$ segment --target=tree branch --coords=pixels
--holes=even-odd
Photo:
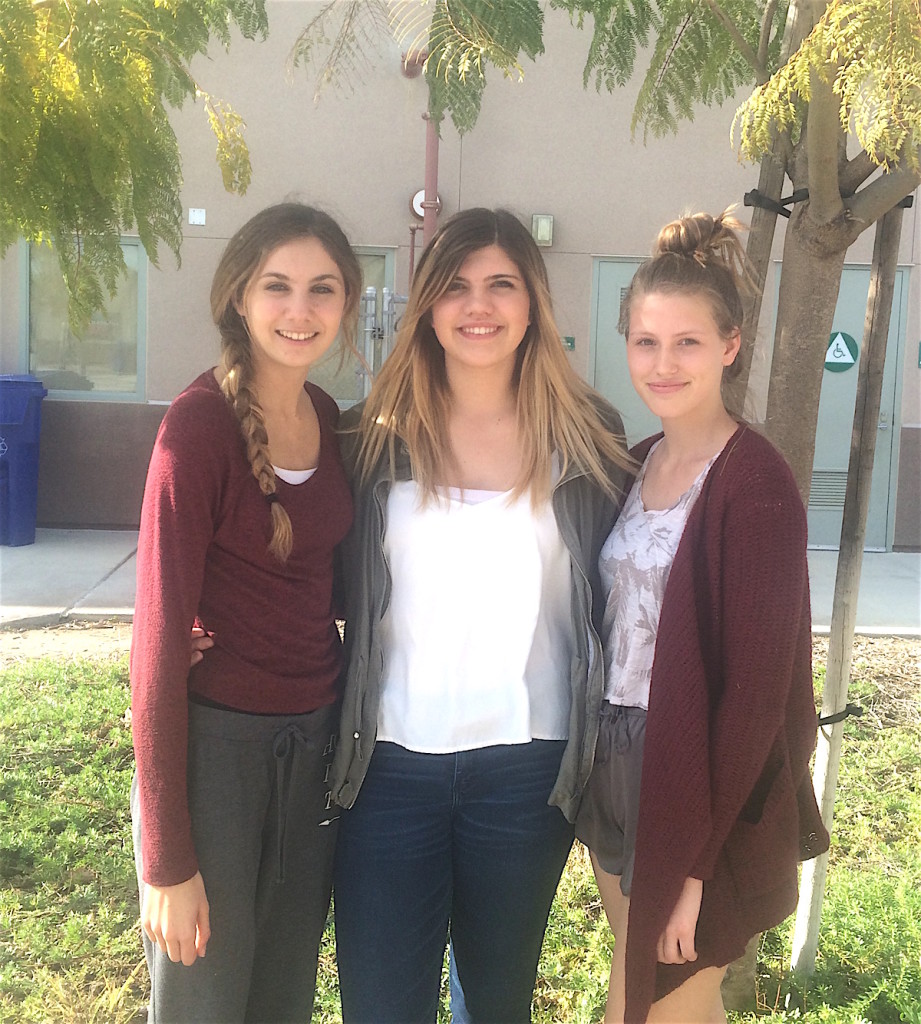
[[[748,43],[735,23],[716,0],[704,0],[717,19],[724,27],[754,71],[758,85],[764,84],[769,80],[770,76],[763,61],[759,60],[759,56]]]
[[[843,192],[848,193],[856,191],[879,167],[864,149],[851,159],[840,172],[840,187]]]
[[[771,29],[779,0],[769,0],[766,6],[762,19],[757,56],[757,60],[761,66],[767,67],[767,54],[770,41]]]
[[[850,215],[851,227],[848,245],[855,240],[863,230],[886,213],[921,184],[921,171],[910,168],[906,159],[898,169],[890,173],[882,175],[871,182],[846,203]],[[921,148],[919,148],[919,158],[921,158]]]
[[[815,216],[822,222],[831,222],[843,211],[838,174],[838,144],[841,132],[838,116],[838,105],[830,83],[826,82],[815,70],[810,70],[811,94],[807,112],[806,148],[808,163],[808,183],[811,207]]]

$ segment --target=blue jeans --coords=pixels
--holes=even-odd
[[[573,840],[573,829],[558,809],[547,805],[565,745],[564,741],[533,741],[529,744],[491,747],[449,754],[418,754],[392,743],[378,743],[357,801],[341,818],[335,870],[335,906],[338,967],[344,1024],[432,1024],[436,1021],[443,959],[449,928],[468,1018],[478,1024],[517,1024],[530,1021],[530,1005],[543,936],[552,901]]]

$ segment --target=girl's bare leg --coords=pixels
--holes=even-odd
[[[648,1024],[725,1024],[726,1019],[720,994],[720,987],[726,967],[711,967],[699,971],[678,988],[652,1005],[648,1018]],[[615,938],[615,943],[604,1020],[604,1024],[624,1024],[625,955],[629,901],[620,890],[620,877],[606,873],[598,866],[592,854],[592,863],[606,915]]]
[[[594,854],[591,854],[591,860],[606,916],[615,938],[615,942],[604,1019],[604,1024],[623,1024],[624,1014],[625,972],[625,954],[629,899],[622,894],[620,887],[621,878],[603,871],[597,863]]]
[[[720,988],[726,967],[711,967],[700,970],[667,996],[653,1004],[647,1019],[648,1024],[725,1024],[726,1018],[720,994]]]

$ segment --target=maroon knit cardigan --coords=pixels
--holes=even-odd
[[[829,840],[816,804],[808,767],[817,732],[811,664],[811,626],[807,572],[805,510],[788,466],[771,444],[747,425],[741,425],[714,463],[688,519],[666,586],[652,671],[626,953],[626,1024],[644,1024],[651,1005],[703,967],[727,964],[741,955],[749,938],[789,916],[797,901],[797,862],[827,850]],[[705,880],[696,936],[698,961],[683,965],[657,964],[656,945],[688,875]],[[642,462],[655,437],[637,446],[633,453]]]

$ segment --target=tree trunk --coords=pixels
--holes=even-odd
[[[761,936],[759,932],[750,939],[742,956],[730,964],[721,985],[721,997],[724,1009],[744,1012],[756,1010],[757,1002],[757,988],[756,983],[757,959]]]
[[[727,398],[730,409],[738,413],[747,414],[745,404],[753,354],[755,349],[762,306],[763,294],[776,228],[777,212],[756,206],[752,214],[746,254],[753,277],[754,291],[743,299],[744,317],[742,332],[742,346],[736,361],[738,368],[735,376],[727,386]],[[792,53],[796,51],[821,15],[824,3],[807,2],[792,0],[788,9],[779,64],[784,65]],[[775,138],[771,151],[762,158],[757,189],[762,195],[776,201],[780,201],[786,172],[784,154],[790,139]]]
[[[742,330],[742,343],[736,362],[736,375],[726,385],[727,405],[737,414],[749,416],[745,404],[753,355],[755,348],[765,286],[776,226],[777,212],[761,207],[755,207],[752,214],[746,252],[748,265],[752,275],[752,291],[743,297],[744,315]],[[761,195],[780,201],[785,175],[785,170],[781,154],[782,146],[776,141],[771,153],[763,156],[757,189]]]
[[[811,218],[808,201],[795,207],[785,238],[773,356],[767,405],[766,432],[789,462],[804,502],[808,502],[814,454],[819,402],[827,345],[830,336],[847,246],[844,217],[830,223],[820,223]]]
[[[827,669],[822,704],[822,716],[837,714],[846,707],[861,567],[879,418],[884,367],[896,271],[903,209],[894,207],[877,224],[863,345],[859,366],[859,377],[835,587]],[[814,968],[828,859],[827,854],[804,864],[793,946],[792,967],[798,973],[811,974]],[[824,823],[831,832],[844,721],[820,729],[815,759],[814,784]]]

